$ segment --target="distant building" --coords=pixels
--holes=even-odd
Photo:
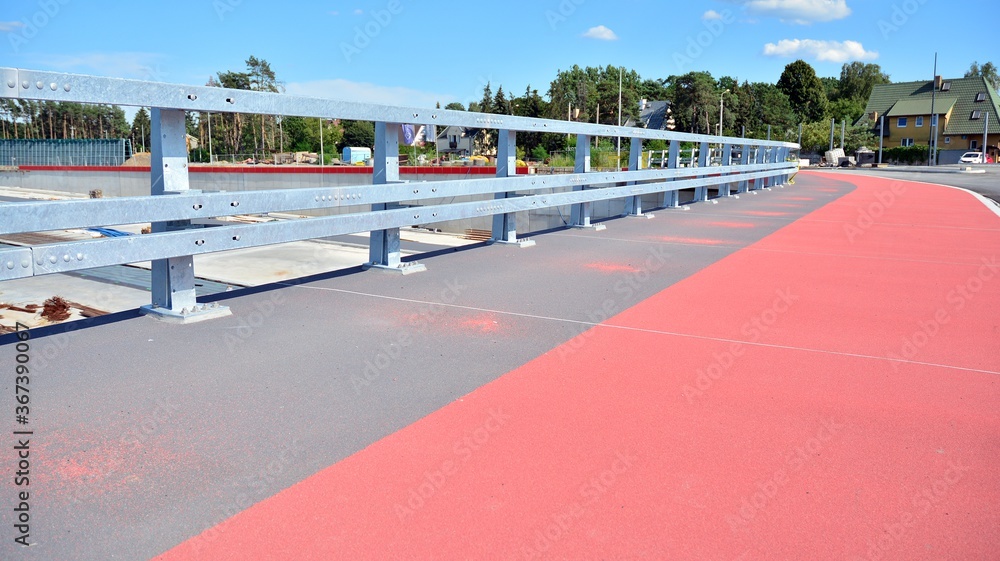
[[[456,126],[449,126],[437,131],[437,151],[442,154],[456,154],[462,156],[470,156],[474,153],[475,147],[474,142],[476,136],[481,130]]]
[[[674,130],[674,121],[669,101],[648,101],[644,99],[640,103],[640,114],[638,119],[638,126],[649,129],[658,130]],[[632,127],[637,126],[637,122],[633,119],[629,119],[624,126]]]
[[[929,146],[931,133],[932,95],[936,90],[933,112],[939,119],[937,144],[940,154],[938,162],[942,164],[957,163],[962,154],[968,151],[982,151],[984,128],[989,114],[989,128],[986,150],[996,160],[1000,147],[1000,95],[983,77],[948,79],[937,77],[935,81],[907,82],[875,86],[862,117],[857,124],[869,124],[875,134],[882,134],[885,147],[920,145]],[[879,131],[881,119],[885,116],[885,131]]]

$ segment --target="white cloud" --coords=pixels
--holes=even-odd
[[[829,41],[806,39],[785,39],[776,43],[769,43],[764,46],[764,55],[791,58],[807,58],[822,62],[842,63],[852,61],[875,60],[880,55],[875,51],[867,51],[860,42],[852,41]]]
[[[618,36],[610,29],[603,25],[598,25],[600,26],[593,27],[583,34],[583,37],[600,40],[611,41],[618,40]]]
[[[723,19],[722,14],[713,10],[708,10],[703,14],[702,19],[705,20],[719,20]]]
[[[441,102],[442,106],[456,99],[455,96],[415,90],[403,87],[378,85],[370,83],[357,82],[341,79],[332,79],[304,82],[295,82],[286,84],[286,93],[291,95],[333,99],[338,100],[413,107],[434,107],[436,102]]]
[[[154,81],[168,81],[159,64],[166,56],[160,54],[139,52],[98,52],[94,53],[43,55],[31,57],[36,61],[52,70],[59,71],[90,74],[121,78],[130,78]]]
[[[848,17],[853,11],[847,6],[846,0],[728,0],[731,2],[744,6],[751,15],[775,17],[785,21],[805,25],[816,22],[824,22],[838,20]]]
[[[24,22],[18,21],[0,21],[0,32],[9,32],[14,30],[25,26]]]

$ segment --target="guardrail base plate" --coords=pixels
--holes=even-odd
[[[528,239],[520,239],[515,241],[499,240],[491,240],[490,244],[491,243],[514,246],[521,248],[535,247],[536,243],[534,240]]]
[[[363,266],[364,270],[374,269],[388,271],[398,273],[405,275],[426,271],[426,266],[419,263],[402,263],[397,266],[391,266],[372,263],[368,263]]]
[[[199,305],[193,308],[186,308],[179,312],[167,308],[157,307],[150,305],[140,306],[140,313],[161,321],[178,324],[188,324],[228,316],[233,314],[228,306],[221,306],[215,303],[209,304]]]

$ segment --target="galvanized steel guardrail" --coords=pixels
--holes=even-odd
[[[641,195],[662,193],[661,206],[678,207],[678,190],[694,188],[696,201],[708,200],[708,187],[717,188],[721,196],[729,196],[734,182],[739,192],[785,182],[798,166],[787,158],[799,146],[789,143],[470,112],[399,107],[200,86],[191,86],[0,67],[0,97],[8,98],[151,107],[151,196],[103,199],[10,203],[0,203],[0,234],[8,234],[152,222],[152,234],[50,244],[0,250],[0,280],[19,278],[152,260],[152,303],[143,310],[168,320],[188,322],[228,313],[225,308],[199,305],[195,299],[193,255],[361,232],[371,232],[370,266],[404,272],[420,270],[422,266],[401,261],[399,228],[476,217],[493,216],[493,240],[500,243],[518,243],[514,214],[518,212],[572,204],[570,226],[591,228],[591,203],[602,200],[626,199],[626,214],[642,215]],[[335,118],[375,121],[376,142],[373,160],[373,185],[239,192],[203,192],[189,189],[185,111]],[[498,148],[496,177],[412,183],[400,182],[398,145],[403,123],[496,130]],[[548,176],[516,175],[516,132],[542,132],[577,135],[575,173]],[[286,221],[191,229],[191,220],[245,214],[336,208],[370,203],[372,211]],[[628,171],[591,171],[590,148],[593,136],[632,138]],[[668,140],[670,148],[663,168],[640,169],[642,140]],[[494,195],[491,200],[403,207],[399,203],[470,195]],[[681,142],[698,145],[698,167],[679,169]],[[721,155],[722,166],[710,166],[713,145]],[[563,192],[539,192],[562,188]]]

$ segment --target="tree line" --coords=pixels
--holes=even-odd
[[[827,144],[830,119],[852,123],[859,120],[874,86],[889,83],[891,78],[877,64],[858,62],[844,64],[838,77],[819,77],[812,66],[801,59],[787,65],[776,83],[742,81],[732,76],[715,77],[708,71],[699,71],[662,78],[644,78],[636,71],[612,66],[560,69],[543,94],[529,84],[521,95],[512,94],[501,85],[486,84],[480,101],[446,104],[445,109],[579,121],[612,125],[638,122],[640,100],[670,101],[675,130],[763,139],[769,132],[774,139],[796,141],[800,124],[803,129],[803,149],[818,150]],[[250,155],[264,159],[275,152],[318,151],[322,145],[330,155],[345,146],[371,146],[374,142],[373,123],[264,115],[201,112],[187,114],[187,132],[201,140],[202,147],[191,158],[206,161],[208,153]],[[121,107],[44,101],[0,100],[0,127],[4,138],[53,139],[88,138],[130,138],[136,150],[149,149],[150,115],[143,107],[129,124]],[[250,55],[243,69],[221,71],[207,80],[207,86],[276,93],[283,93],[285,87],[267,61]],[[519,152],[538,158],[572,147],[576,139],[562,134],[519,133]],[[1000,84],[996,65],[974,62],[964,76],[983,76],[997,88]],[[868,126],[850,127],[848,146],[852,148],[875,141]],[[494,148],[490,134],[477,137],[479,151],[490,153]],[[720,124],[720,100],[724,110]]]

